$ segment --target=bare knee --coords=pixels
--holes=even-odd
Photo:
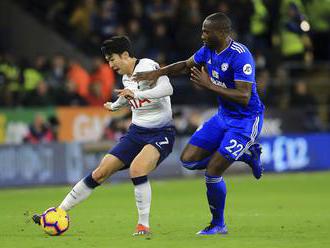
[[[198,147],[190,145],[187,145],[187,146],[182,153],[180,157],[180,160],[183,162],[192,162],[199,161],[209,156],[210,156],[210,152]]]
[[[100,184],[102,183],[109,177],[110,173],[104,170],[101,170],[99,168],[95,169],[92,173],[92,177],[96,182]]]
[[[133,178],[147,175],[148,173],[143,169],[145,168],[141,168],[140,166],[140,168],[137,166],[132,166],[129,170],[130,177]]]
[[[184,152],[186,151],[182,152],[181,157],[180,155],[180,160],[184,162],[189,162],[196,161],[198,160],[196,155],[195,157],[194,154],[188,151],[189,152]]]
[[[124,164],[122,161],[121,161],[116,157],[110,154],[111,155],[106,155],[102,160],[98,166],[92,173],[92,178],[97,182],[100,184],[104,182],[107,178],[122,168],[123,168]]]

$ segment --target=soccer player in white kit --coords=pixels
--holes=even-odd
[[[110,39],[105,41],[101,49],[111,68],[121,75],[124,89],[118,90],[119,98],[114,102],[107,102],[103,106],[110,111],[115,111],[124,106],[131,105],[132,115],[132,122],[126,135],[121,138],[118,144],[108,152],[94,171],[76,184],[59,206],[63,210],[67,211],[71,209],[90,195],[94,189],[119,170],[128,169],[130,176],[135,188],[135,198],[138,211],[138,223],[134,235],[145,235],[150,233],[149,217],[151,201],[151,187],[148,178],[148,174],[152,171],[171,153],[175,137],[175,132],[173,124],[170,97],[173,93],[173,89],[167,76],[159,77],[154,85],[150,86],[146,81],[138,83],[131,78],[137,72],[148,71],[158,69],[159,65],[153,60],[144,58],[139,60],[133,56],[131,44],[130,40],[125,36],[115,36]],[[40,215],[34,215],[33,219],[36,223],[40,224]]]

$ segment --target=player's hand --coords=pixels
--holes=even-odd
[[[148,82],[150,85],[156,82],[156,81],[160,75],[158,70],[154,70],[152,71],[138,72],[133,75],[133,80],[138,81],[136,82],[144,81],[148,81]]]
[[[208,74],[203,66],[200,71],[198,68],[194,67],[191,68],[191,72],[190,79],[192,81],[196,84],[202,87],[209,88],[210,85],[212,85],[212,82],[211,82]]]
[[[114,103],[111,102],[108,102],[104,103],[104,108],[110,111],[114,111],[113,107],[112,109],[112,104]]]
[[[120,96],[124,97],[129,100],[134,98],[134,92],[126,88],[124,89],[116,89],[115,92],[119,94],[117,95]]]

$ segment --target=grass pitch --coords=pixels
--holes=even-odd
[[[330,247],[330,172],[321,173],[306,173],[277,175],[265,175],[262,180],[256,182],[251,175],[226,177],[227,191],[226,221],[229,229],[229,234],[225,236],[210,236],[204,237],[196,236],[195,233],[206,226],[210,218],[205,192],[204,178],[189,180],[152,181],[152,187],[153,193],[151,223],[153,235],[149,237],[132,237],[137,218],[132,184],[128,183],[99,187],[89,199],[70,211],[71,225],[69,229],[63,236],[51,237],[43,233],[41,229],[30,221],[31,215],[35,212],[41,212],[49,207],[58,205],[72,187],[58,187],[0,190],[0,248],[37,247],[54,247],[58,248],[93,247],[137,247],[141,248],[150,247],[182,248],[187,247],[226,247],[263,248]]]

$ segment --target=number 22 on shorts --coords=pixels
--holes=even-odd
[[[238,154],[242,151],[243,147],[243,145],[238,143],[235,139],[231,139],[229,143],[232,145],[230,145],[225,147],[225,149],[231,153],[232,153],[236,158]]]

